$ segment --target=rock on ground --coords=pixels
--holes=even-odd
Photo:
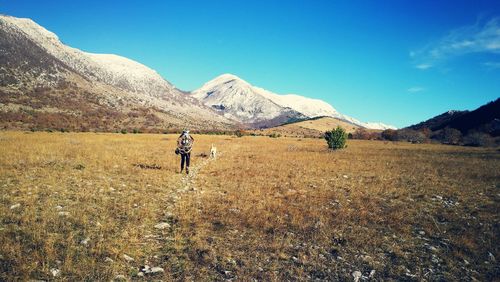
[[[123,258],[128,262],[133,262],[134,260],[135,259],[131,257],[125,254],[124,253]]]
[[[164,230],[162,229],[170,228],[170,224],[165,222],[161,222],[161,223],[155,225],[154,227],[157,229]]]

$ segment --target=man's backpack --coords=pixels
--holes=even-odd
[[[189,135],[186,134],[182,136],[181,141],[182,142],[180,142],[183,148],[191,148],[192,144],[192,140]]]
[[[182,134],[179,144],[179,149],[180,153],[188,153],[191,151],[193,140],[189,135],[185,134],[183,136]]]

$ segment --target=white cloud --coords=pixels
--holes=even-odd
[[[473,53],[481,53],[500,54],[500,18],[496,17],[484,23],[478,21],[475,25],[465,26],[452,30],[445,36],[439,40],[430,43],[419,50],[410,52],[410,56],[414,61],[416,68],[424,70],[450,59],[460,56]]]
[[[500,69],[500,62],[484,62],[482,65],[490,69]]]
[[[415,67],[419,69],[424,70],[428,69],[432,67],[432,65],[428,64],[419,64],[415,66]]]
[[[417,86],[413,86],[415,87],[412,87],[408,89],[407,88],[407,92],[411,93],[415,93],[425,91],[425,88]]]

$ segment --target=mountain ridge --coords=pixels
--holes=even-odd
[[[0,93],[0,110],[4,128],[47,127],[60,126],[74,129],[111,130],[118,128],[142,127],[153,128],[157,130],[190,127],[197,129],[229,129],[237,127],[237,123],[221,116],[212,110],[202,105],[196,100],[183,94],[155,71],[137,62],[121,56],[109,54],[94,54],[64,45],[56,35],[29,19],[24,19],[7,16],[0,16],[0,48]],[[60,120],[47,124],[38,122],[47,116]],[[108,120],[109,124],[103,125],[101,120]],[[95,114],[91,121],[87,119]]]
[[[464,135],[474,131],[487,133],[493,136],[500,136],[500,98],[497,99],[481,106],[476,109],[470,111],[468,110],[462,111],[450,110],[442,114],[438,115],[420,123],[406,127],[410,129],[419,130],[427,128],[433,131],[438,131],[447,127],[457,129]]]
[[[191,92],[191,95],[199,100],[206,105],[217,108],[222,114],[245,123],[249,122],[255,124],[255,120],[259,120],[259,116],[252,116],[252,113],[258,112],[262,112],[268,115],[268,118],[273,118],[287,111],[292,117],[297,119],[312,118],[320,116],[328,116],[344,120],[362,127],[373,129],[394,129],[395,127],[379,123],[365,123],[346,115],[340,113],[329,104],[322,100],[310,98],[294,94],[281,95],[253,85],[233,74],[226,73],[218,76],[206,83],[198,89]],[[248,103],[247,99],[253,101],[258,100],[257,105]],[[279,124],[270,124],[270,126],[275,126]]]
[[[114,54],[97,54],[86,52],[63,44],[56,34],[46,29],[30,19],[0,15],[0,60],[1,64],[0,69],[0,120],[4,128],[18,127],[24,123],[36,123],[36,127],[53,126],[92,129],[102,125],[98,118],[111,121],[104,130],[111,130],[116,127],[138,127],[157,128],[192,127],[198,129],[220,128],[225,130],[243,127],[270,127],[297,120],[320,116],[333,116],[364,127],[375,127],[394,128],[381,124],[364,123],[338,112],[329,104],[323,101],[294,94],[280,95],[252,85],[233,74],[223,74],[204,84],[201,88],[188,93],[177,88],[154,70],[136,61]],[[53,122],[48,125],[38,122],[46,116],[55,119],[54,115],[65,122]],[[146,126],[141,126],[143,116],[136,113],[147,113],[149,120]],[[88,120],[88,116],[93,116],[92,120]]]

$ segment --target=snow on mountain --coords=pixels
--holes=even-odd
[[[240,121],[244,123],[253,123],[275,119],[283,115],[288,115],[292,118],[299,118],[304,116],[280,105],[274,102],[262,95],[250,84],[234,75],[228,74],[224,74],[204,84],[200,89],[192,91],[192,96],[200,100],[204,104],[217,110],[226,117]]]
[[[186,95],[160,76],[157,72],[135,61],[117,55],[89,53],[64,45],[55,34],[47,30],[31,20],[0,15],[0,31],[8,38],[1,38],[9,49],[3,52],[6,61],[12,62],[11,69],[16,65],[16,70],[8,69],[4,66],[0,66],[0,71],[4,77],[11,81],[33,81],[32,85],[41,85],[52,87],[65,80],[97,93],[111,106],[122,105],[138,105],[149,108],[154,107],[165,113],[171,114],[177,117],[190,116],[191,120],[209,120],[227,124],[240,122],[257,127],[277,125],[299,119],[322,116],[329,116],[345,120],[364,127],[382,129],[392,127],[377,123],[364,123],[338,112],[326,102],[297,95],[279,95],[252,85],[234,75],[224,74],[208,82],[190,95]]]
[[[109,54],[95,54],[82,51],[63,44],[55,34],[47,30],[30,19],[0,15],[0,47],[0,60],[5,63],[0,68],[1,86],[6,86],[6,91],[15,92],[21,88],[30,89],[39,88],[46,92],[54,92],[59,87],[73,87],[73,93],[91,93],[81,103],[105,105],[120,113],[125,114],[138,107],[157,112],[151,120],[158,118],[162,120],[163,124],[174,123],[178,126],[184,122],[186,126],[190,124],[205,125],[208,129],[212,125],[234,126],[235,122],[227,119],[176,88],[162,77],[155,71],[137,62],[121,56]],[[47,99],[47,103],[61,101],[48,99],[48,94],[42,97]],[[45,105],[50,108],[58,108],[66,105]]]
[[[223,74],[205,84],[199,89],[192,92],[192,96],[202,101],[205,105],[213,107],[219,110],[226,116],[246,123],[257,120],[270,119],[274,118],[290,110],[300,113],[303,117],[310,118],[322,116],[328,116],[344,120],[363,127],[371,129],[386,129],[394,127],[379,123],[364,123],[346,115],[340,113],[328,103],[318,99],[313,99],[294,94],[280,95],[252,85],[238,77],[231,74]]]
[[[309,98],[293,94],[281,95],[276,94],[259,87],[254,87],[254,90],[261,95],[265,97],[279,105],[283,107],[288,107],[296,110],[300,112],[308,117],[329,116],[341,117],[340,113],[339,113],[330,105],[322,100]]]
[[[64,45],[55,34],[47,30],[30,19],[5,16],[0,16],[0,20],[20,34],[24,34],[39,46],[77,72],[86,77],[92,77],[99,81],[133,92],[142,92],[155,97],[160,97],[173,91],[174,87],[153,70],[139,63],[126,58],[115,55],[87,53],[75,48]]]
[[[395,126],[389,125],[383,123],[377,122],[369,122],[365,123],[361,123],[363,124],[365,128],[372,129],[382,130],[391,129],[397,129]]]

